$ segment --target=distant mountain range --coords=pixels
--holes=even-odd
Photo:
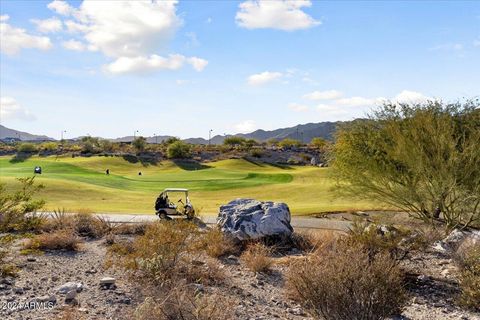
[[[2,125],[0,125],[0,139],[4,139],[8,138],[19,139],[23,141],[35,141],[42,140],[40,141],[51,140],[56,140],[54,139],[44,135],[37,135],[12,129],[6,127]]]
[[[321,122],[319,123],[311,123],[298,125],[293,127],[283,128],[268,131],[260,129],[250,133],[230,135],[215,135],[211,140],[211,144],[222,144],[226,137],[235,136],[239,136],[248,139],[254,139],[258,141],[266,141],[271,139],[282,140],[286,138],[294,139],[308,143],[315,137],[320,137],[331,141],[336,128],[341,122]],[[0,139],[11,138],[19,138],[22,140],[56,140],[43,135],[36,135],[18,131],[13,129],[10,129],[0,125]],[[154,137],[145,137],[149,143],[162,142],[174,136],[163,135]],[[183,141],[194,144],[208,144],[208,140],[203,138],[188,138]],[[126,136],[109,140],[113,142],[129,142],[133,140],[134,136]],[[82,137],[78,137],[70,140],[78,140]]]

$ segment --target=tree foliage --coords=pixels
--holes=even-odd
[[[182,141],[176,141],[169,145],[167,149],[167,154],[168,158],[173,159],[177,159],[190,158],[191,156],[191,146],[186,143]]]
[[[144,151],[147,143],[147,139],[142,136],[139,137],[135,138],[132,143],[134,148],[135,148],[137,152],[139,152]]]
[[[246,139],[242,137],[236,136],[231,136],[226,138],[225,138],[223,142],[224,145],[232,146],[239,146],[243,145],[246,141]]]
[[[27,229],[34,224],[37,219],[35,215],[28,216],[29,213],[33,213],[42,208],[45,202],[42,200],[34,199],[34,195],[40,190],[45,187],[41,184],[35,184],[35,177],[29,177],[25,178],[17,178],[21,185],[19,190],[15,191],[8,191],[3,184],[0,184],[0,231],[5,232],[16,230],[23,230]]]
[[[282,140],[277,144],[280,146],[280,147],[289,149],[287,148],[297,147],[301,146],[301,142],[297,140],[289,138],[287,138]]]
[[[367,120],[356,121],[344,126],[337,132],[336,143],[333,149],[331,161],[336,177],[348,183],[341,185],[345,190],[384,202],[405,210],[426,221],[441,218],[449,228],[480,223],[480,112],[478,100],[448,104],[438,101],[430,101],[420,104],[404,104],[386,103]]]

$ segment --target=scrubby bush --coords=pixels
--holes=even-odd
[[[336,134],[336,141],[330,161],[338,179],[347,183],[339,185],[341,190],[392,205],[398,208],[412,213],[417,217],[427,222],[442,219],[446,227],[466,226],[480,223],[480,149],[477,144],[480,139],[480,108],[479,99],[462,103],[447,104],[439,101],[430,101],[419,104],[407,104],[387,103],[378,109],[369,119],[354,121],[341,127]]]
[[[191,156],[191,149],[190,145],[187,144],[182,141],[176,141],[169,145],[167,149],[167,154],[168,158],[173,159],[181,159],[190,158]]]
[[[175,320],[179,319],[186,320],[223,320],[234,319],[233,314],[232,301],[223,295],[211,294],[199,294],[194,286],[185,285],[181,285],[173,288],[162,288],[164,292],[157,292],[154,297],[148,297],[135,309],[134,316],[134,320]]]
[[[25,249],[36,250],[63,250],[74,251],[78,250],[79,246],[81,242],[80,238],[77,236],[73,230],[66,229],[62,229],[49,233],[43,233],[35,236],[27,241],[24,247]]]
[[[43,151],[52,152],[57,150],[58,146],[59,145],[55,142],[45,142],[40,145],[40,149]]]
[[[295,147],[297,147],[301,146],[301,142],[297,140],[289,138],[288,138],[281,140],[278,144],[279,146],[283,148],[288,149]]]
[[[246,141],[246,139],[242,137],[234,136],[229,136],[231,137],[226,137],[223,142],[223,144],[231,147],[242,146]]]
[[[268,272],[273,262],[272,258],[270,257],[271,253],[270,249],[261,243],[255,243],[248,246],[246,250],[241,254],[241,259],[246,266],[252,271],[256,273],[264,272]]]
[[[466,240],[457,249],[455,257],[460,269],[460,278],[459,276],[461,292],[459,300],[460,304],[476,311],[480,311],[480,243],[470,240]]]
[[[265,153],[264,152],[262,149],[252,149],[250,152],[250,154],[252,157],[259,158],[263,157]]]
[[[27,143],[21,143],[17,148],[17,152],[30,153],[38,152],[36,151],[38,150],[36,145],[32,143]]]
[[[366,320],[385,319],[390,315],[400,313],[407,300],[402,281],[402,275],[394,260],[385,252],[377,254],[373,257],[360,245],[352,245],[344,241],[338,240],[333,247],[327,246],[301,260],[292,263],[287,274],[287,287],[292,297],[298,301],[317,318],[341,320]]]
[[[17,269],[14,264],[12,264],[9,260],[9,252],[5,245],[2,244],[2,248],[0,248],[0,278],[3,278],[9,276],[15,276],[16,274]]]
[[[313,148],[317,149],[317,150],[322,152],[326,150],[328,145],[329,144],[327,140],[324,139],[319,137],[315,137],[310,141],[309,145]]]
[[[137,152],[139,152],[144,151],[147,143],[147,139],[142,136],[139,137],[135,138],[132,143],[133,146]]]
[[[232,239],[228,237],[218,228],[213,228],[201,235],[198,243],[199,249],[204,250],[210,257],[217,258],[227,255],[239,253],[239,248],[235,244]]]
[[[45,187],[41,184],[35,184],[34,176],[27,178],[20,178],[16,179],[20,182],[20,188],[16,191],[7,191],[4,185],[0,183],[0,232],[7,232],[17,230],[22,231],[34,229],[40,225],[43,220],[43,217],[33,214],[31,214],[42,208],[45,202],[41,200],[33,198],[40,190]]]

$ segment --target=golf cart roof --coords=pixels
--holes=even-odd
[[[188,192],[188,189],[182,188],[167,188],[162,192]]]

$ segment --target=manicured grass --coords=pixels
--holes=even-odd
[[[33,168],[37,165],[42,166],[43,174],[37,176],[37,180],[46,186],[40,196],[46,200],[48,209],[65,208],[73,211],[87,208],[97,212],[153,213],[153,206],[156,196],[166,187],[183,187],[191,190],[190,197],[196,209],[204,214],[216,214],[219,206],[235,198],[243,197],[286,202],[290,207],[293,214],[308,214],[328,211],[358,209],[372,209],[381,207],[372,203],[355,201],[351,199],[338,198],[332,189],[334,182],[328,175],[328,168],[304,167],[283,167],[257,163],[239,159],[227,160],[199,165],[190,163],[166,161],[153,165],[146,165],[130,162],[120,157],[39,157],[35,156],[20,162],[12,162],[12,157],[0,157],[0,178],[2,183],[6,183],[8,188],[15,188],[15,178],[33,175]],[[110,176],[105,174],[106,168],[110,169]]]

